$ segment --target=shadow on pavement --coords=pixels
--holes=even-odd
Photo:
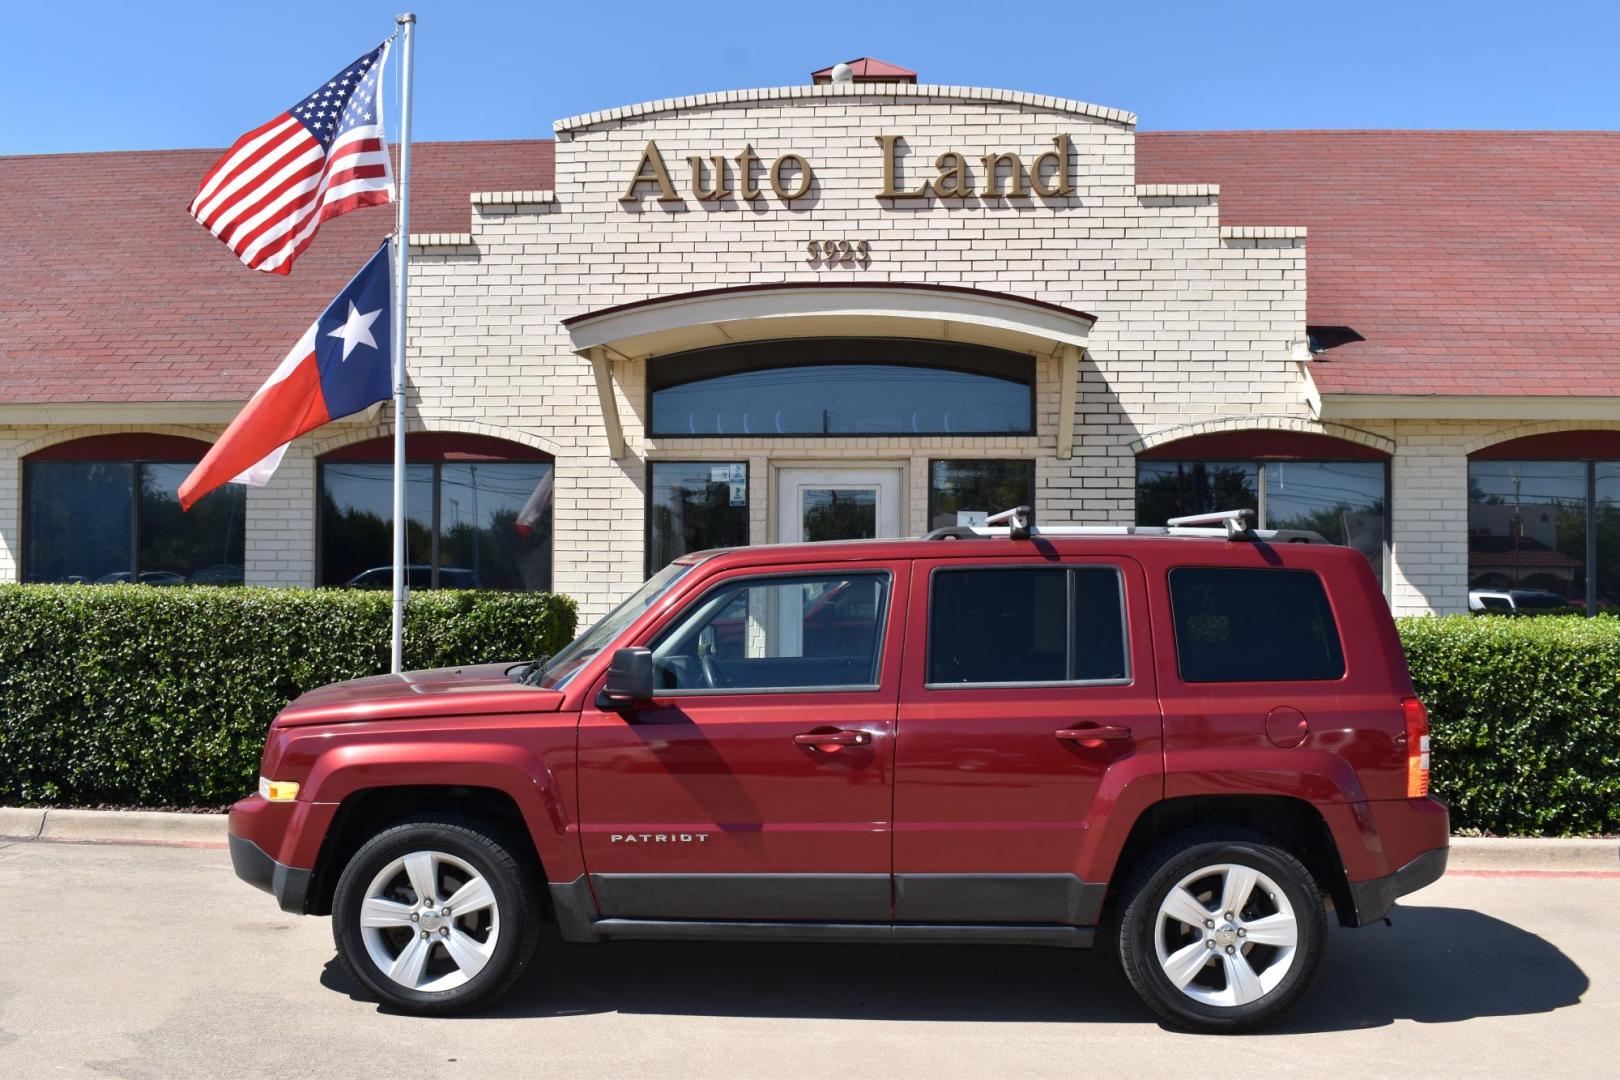
[[[686,943],[609,943],[592,946],[543,945],[528,973],[502,1000],[473,1018],[544,1017],[606,1012],[714,1016],[1037,1022],[1153,1022],[1153,1016],[1128,986],[1111,951],[968,946],[877,946]],[[1535,935],[1474,910],[1400,906],[1393,914],[1394,926],[1331,931],[1329,950],[1317,983],[1300,1006],[1273,1030],[1277,1034],[1373,1028],[1401,1019],[1440,1024],[1479,1017],[1540,1013],[1576,1004],[1589,985],[1584,972],[1561,951]],[[330,990],[363,998],[334,958],[320,980]]]

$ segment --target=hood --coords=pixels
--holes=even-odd
[[[552,712],[561,707],[561,692],[511,683],[504,675],[511,662],[425,670],[368,677],[331,684],[305,693],[286,707],[275,720],[278,727],[464,715]]]

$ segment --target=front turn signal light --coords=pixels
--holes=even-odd
[[[296,782],[284,781],[278,782],[259,777],[259,795],[269,801],[292,801],[296,799],[301,786]]]
[[[1429,725],[1426,710],[1421,700],[1415,697],[1406,697],[1402,702],[1406,733],[1407,763],[1407,798],[1422,798],[1428,796],[1430,775],[1430,746]]]

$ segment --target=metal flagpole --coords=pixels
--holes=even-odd
[[[405,594],[407,585],[406,542],[407,531],[406,478],[406,369],[409,243],[409,193],[413,74],[414,14],[407,13],[396,16],[396,22],[402,29],[400,149],[399,170],[399,199],[394,246],[395,267],[394,314],[392,331],[394,411],[393,542],[393,589],[391,671],[397,675],[403,668],[403,625]]]

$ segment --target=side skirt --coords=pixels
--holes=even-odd
[[[548,883],[551,903],[563,941],[585,943],[613,940],[690,940],[737,941],[996,944],[1078,948],[1092,947],[1096,927],[1053,922],[1053,918],[1095,917],[1102,887],[1083,885],[1069,878],[1042,882],[1045,903],[1038,905],[1006,903],[1005,881],[991,877],[975,883],[960,877],[915,875],[905,880],[910,902],[897,905],[914,918],[896,923],[801,920],[628,918],[618,917],[599,918],[590,877],[581,875],[569,883]],[[978,923],[962,918],[968,910],[997,910],[1016,911],[1033,917],[1024,923]],[[959,891],[967,894],[953,904],[942,903],[946,894]],[[915,921],[918,914],[933,921]]]

